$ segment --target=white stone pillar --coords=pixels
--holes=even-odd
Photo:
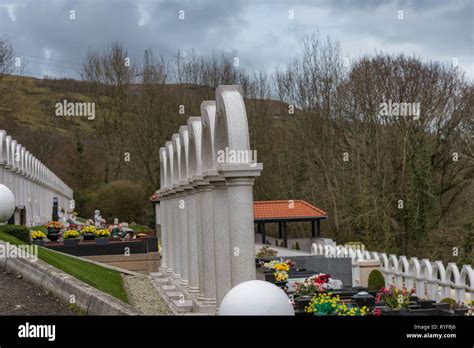
[[[228,189],[229,205],[229,213],[230,236],[232,287],[244,281],[255,279],[256,275],[255,254],[255,241],[254,226],[253,203],[253,187],[254,177],[232,177],[234,173],[224,172],[226,176],[226,180]]]
[[[178,208],[179,200],[176,190],[172,190],[173,196],[171,202],[171,210],[173,222],[173,240],[174,270],[173,278],[177,280],[181,280],[181,252],[180,248],[181,244],[181,236],[179,216],[179,206]]]
[[[183,190],[180,186],[179,182],[180,174],[180,167],[179,163],[180,157],[180,146],[179,134],[175,133],[172,137],[172,145],[173,157],[171,158],[173,162],[173,192],[174,194],[172,206],[173,216],[174,235],[175,267],[176,268],[174,278],[181,281],[182,273],[182,225],[180,220],[181,216],[180,209],[180,195]]]
[[[216,108],[218,112],[215,117],[214,146],[218,172],[224,177],[227,185],[230,239],[231,277],[232,287],[244,281],[255,279],[256,275],[255,256],[255,244],[253,206],[253,187],[254,177],[259,176],[263,165],[256,162],[255,153],[250,150],[248,123],[243,94],[241,86],[219,86],[216,91]]]
[[[198,248],[197,228],[196,223],[197,218],[196,215],[196,194],[193,187],[193,189],[187,197],[187,227],[189,239],[188,242],[188,250],[189,288],[190,295],[199,294],[199,271]]]
[[[202,210],[204,209],[202,205],[203,200],[202,195],[201,187],[205,184],[202,178],[196,178],[193,183],[195,190],[195,217],[196,235],[197,251],[199,286],[199,292],[198,299],[200,300],[204,299],[204,263],[203,259],[204,255],[203,246],[203,241],[202,218]]]
[[[173,184],[174,163],[173,158],[174,154],[173,153],[172,141],[168,141],[165,145],[166,153],[166,159],[167,167],[165,168],[166,172],[167,184],[166,182],[167,192],[166,190],[167,198],[166,212],[168,231],[168,263],[168,273],[174,278],[176,270],[175,261],[175,249],[176,237],[175,239],[176,232],[176,228],[174,222],[174,215],[173,211],[174,207],[174,203],[173,194],[171,188]]]
[[[213,214],[214,216],[213,208],[212,193],[210,185],[204,185],[200,187],[201,197],[202,239],[203,261],[203,287],[204,295],[203,302],[208,305],[216,305],[216,284],[215,261],[214,225]]]
[[[212,194],[214,214],[214,237],[215,259],[216,281],[216,288],[217,304],[219,305],[225,295],[232,288],[231,279],[231,255],[229,229],[229,210],[227,189],[225,180],[219,176],[214,177],[209,179],[212,189]]]
[[[167,182],[168,181],[166,172],[167,168],[166,153],[166,148],[162,147],[159,152],[160,156],[160,190],[157,192],[160,197],[160,212],[161,246],[162,252],[161,259],[161,263],[160,268],[163,274],[166,273],[168,266],[168,254],[167,237],[168,229],[167,225],[166,206],[168,202],[165,193]]]
[[[189,203],[189,196],[193,189],[189,182],[188,160],[189,154],[189,143],[188,126],[182,126],[179,128],[180,156],[178,157],[179,163],[179,185],[183,190],[182,192],[179,206],[180,210],[181,236],[182,260],[182,279],[180,285],[188,290],[189,283],[190,267],[189,257],[190,253],[189,242],[190,237],[188,227]]]
[[[186,190],[182,185],[179,189],[178,198],[178,204],[177,208],[178,214],[178,220],[180,235],[180,242],[179,246],[181,274],[181,279],[179,285],[185,289],[188,285],[188,247],[187,224],[187,216],[186,218],[188,208],[187,203],[188,205],[186,194],[187,188]]]
[[[188,226],[190,226],[190,267],[190,290],[194,291],[195,284],[197,284],[198,290],[198,300],[204,299],[203,284],[203,260],[202,237],[201,200],[200,183],[202,180],[201,142],[202,142],[201,134],[202,126],[200,117],[190,117],[188,120],[189,148],[188,166],[190,181],[193,187],[192,202],[193,206],[191,208]]]

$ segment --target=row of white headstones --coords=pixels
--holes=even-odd
[[[226,293],[239,283],[255,279],[256,275],[253,206],[253,185],[255,177],[260,175],[262,164],[250,161],[249,157],[239,156],[240,160],[218,161],[218,154],[224,152],[250,152],[248,121],[241,86],[218,86],[215,101],[204,101],[201,105],[201,117],[189,117],[187,125],[179,127],[179,131],[160,149],[161,187],[157,192],[160,197],[160,215],[162,227],[162,263],[160,271],[170,279],[170,283],[183,292],[188,299],[193,299],[193,304],[206,310],[218,307]]]
[[[4,185],[13,193],[15,201],[15,207],[26,209],[26,224],[29,226],[42,224],[51,219],[53,201],[53,197],[57,197],[59,206],[65,207],[69,207],[73,197],[73,191],[57,176],[25,148],[3,130],[0,130],[0,184]]]

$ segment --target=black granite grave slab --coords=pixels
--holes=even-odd
[[[108,255],[124,255],[127,251],[131,254],[140,254],[158,251],[158,242],[156,237],[151,237],[147,238],[125,241],[111,241],[106,245],[96,245],[94,241],[80,243],[76,246],[66,246],[62,243],[49,243],[45,245],[45,247],[62,252],[76,256]]]

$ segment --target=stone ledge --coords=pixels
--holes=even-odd
[[[71,303],[72,296],[74,296],[74,304],[89,315],[141,315],[138,311],[129,305],[111,296],[48,264],[40,260],[13,258],[0,258],[0,269],[6,270],[14,273],[22,275],[24,279],[50,292],[67,303]],[[1,245],[6,243],[0,240]]]

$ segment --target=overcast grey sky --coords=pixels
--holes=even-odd
[[[328,35],[340,41],[344,56],[354,59],[363,55],[372,55],[379,51],[415,55],[423,60],[436,60],[451,64],[454,58],[470,79],[474,79],[474,0],[422,0],[414,1],[392,0],[383,1],[369,0],[323,0],[319,1],[289,0],[210,0],[206,1],[164,0],[24,0],[0,0],[0,35],[8,39],[25,62],[25,69],[28,74],[39,77],[44,75],[79,78],[78,70],[88,48],[102,48],[117,39],[124,44],[133,62],[142,59],[144,49],[151,48],[155,54],[169,56],[178,49],[195,49],[197,53],[207,54],[225,52],[240,58],[240,65],[251,70],[270,69],[278,65],[284,65],[290,58],[298,53],[300,37],[318,30],[324,36]],[[75,20],[70,19],[70,10],[75,11]],[[181,9],[185,19],[179,19]]]

